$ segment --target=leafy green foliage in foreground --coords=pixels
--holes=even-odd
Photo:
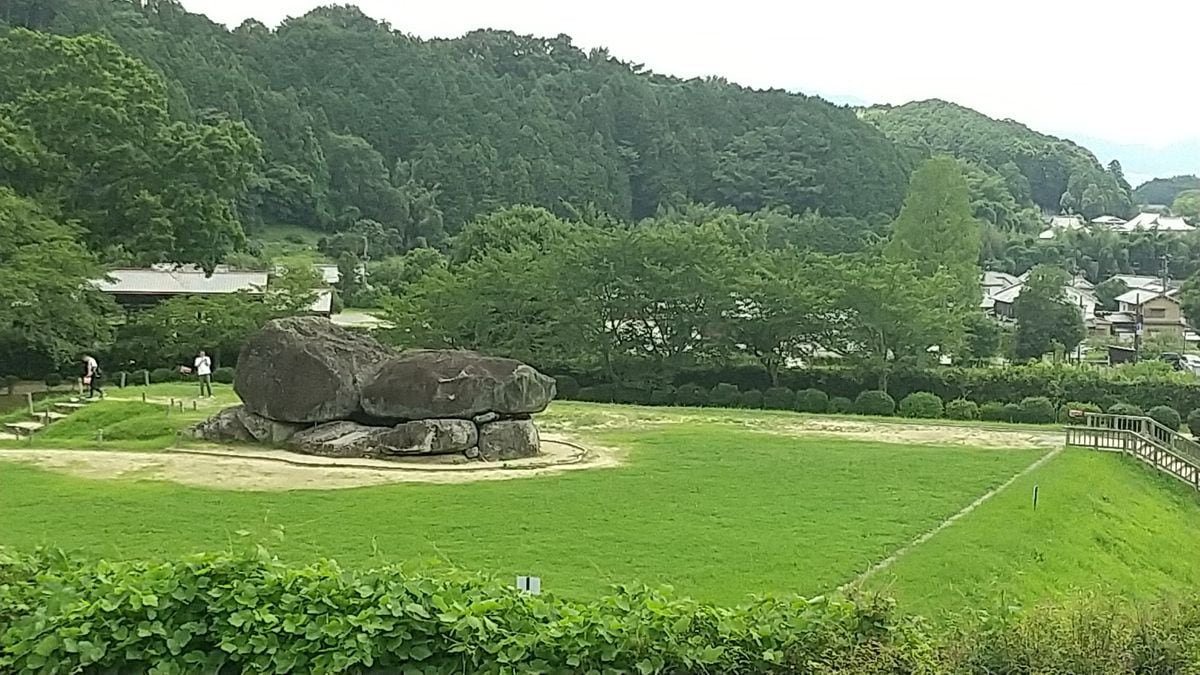
[[[677,598],[670,590],[618,587],[611,594],[586,604],[549,595],[525,595],[486,579],[445,571],[431,577],[394,567],[355,572],[325,560],[300,568],[288,568],[261,550],[255,555],[200,555],[172,561],[94,562],[48,553],[19,558],[0,551],[0,670],[19,672],[290,673],[654,673],[748,673],[935,674],[1055,673],[1156,674],[1194,673],[1200,650],[1200,611],[1193,602],[1162,603],[1136,611],[1109,603],[1090,602],[1020,614],[982,615],[932,631],[918,619],[895,614],[890,602],[876,597],[853,602],[838,599],[762,598],[732,609]]]
[[[585,605],[548,596],[526,596],[481,579],[457,575],[419,576],[394,567],[355,573],[326,561],[293,570],[265,556],[198,556],[170,562],[94,563],[70,561],[50,555],[32,559],[0,559],[0,669],[53,672],[110,667],[126,672],[154,667],[157,673],[214,672],[229,666],[245,672],[295,672],[334,673],[409,668],[403,672],[643,672],[794,672],[795,666],[822,667],[886,660],[912,671],[920,652],[906,646],[912,626],[895,622],[885,602],[855,604],[833,600],[765,599],[733,610],[674,598],[667,592],[628,588]]]

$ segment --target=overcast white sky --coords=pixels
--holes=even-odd
[[[849,102],[899,103],[933,97],[948,99],[998,117],[1011,117],[1040,130],[1063,135],[1084,135],[1118,143],[1163,146],[1200,138],[1200,38],[1200,0],[796,0],[720,2],[625,0],[583,3],[566,0],[445,0],[418,2],[355,0],[368,15],[389,21],[395,29],[425,37],[454,37],[476,28],[494,28],[550,36],[566,32],[581,47],[607,46],[615,56],[676,76],[719,75],[748,86],[785,88]],[[325,3],[314,0],[182,0],[186,7],[234,27],[250,15],[270,25]]]

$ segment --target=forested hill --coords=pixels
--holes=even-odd
[[[1012,196],[1020,203],[1032,202],[1045,211],[1055,213],[1066,209],[1090,217],[1106,214],[1128,216],[1132,209],[1130,188],[1117,161],[1103,168],[1090,151],[1070,141],[1042,134],[1012,120],[996,120],[971,109],[941,100],[928,100],[897,106],[876,106],[863,111],[862,116],[899,144],[926,153],[948,153],[978,165],[1002,178]]]
[[[243,216],[337,230],[366,218],[402,230],[411,244],[445,238],[471,218],[504,204],[531,203],[557,210],[590,204],[623,220],[653,215],[660,207],[689,201],[710,202],[750,210],[773,206],[851,216],[895,215],[916,161],[852,112],[819,99],[778,91],[752,91],[721,80],[681,80],[650,74],[599,49],[585,54],[564,36],[546,39],[482,30],[454,40],[419,40],[372,19],[352,7],[323,7],[272,30],[252,21],[230,31],[167,0],[14,0],[2,18],[10,24],[65,35],[101,32],[163,74],[173,117],[200,122],[222,115],[244,122],[263,142],[264,161],[241,208]]]

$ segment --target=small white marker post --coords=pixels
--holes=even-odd
[[[541,591],[541,581],[540,577],[532,576],[517,576],[517,587],[520,591],[534,595],[540,595]]]

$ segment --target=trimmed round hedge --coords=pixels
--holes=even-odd
[[[835,396],[829,400],[829,412],[835,414],[852,414],[855,410],[854,401],[847,397],[839,396]]]
[[[946,418],[956,420],[978,420],[980,417],[980,408],[975,402],[967,399],[955,399],[945,404],[944,410]]]
[[[1147,416],[1154,420],[1163,426],[1173,431],[1178,431],[1182,423],[1181,417],[1178,411],[1169,406],[1162,405],[1156,406],[1147,411]]]
[[[799,412],[820,414],[830,411],[830,400],[828,396],[825,392],[812,388],[798,391],[795,396],[795,410]]]
[[[1048,397],[1027,397],[1020,402],[1015,420],[1022,423],[1045,424],[1054,422],[1057,417],[1057,409]]]
[[[763,394],[763,404],[765,408],[777,410],[792,410],[796,404],[796,395],[791,389],[784,387],[773,387],[766,390]]]
[[[855,411],[862,415],[883,416],[892,416],[896,409],[896,404],[894,399],[884,391],[878,390],[868,390],[859,394],[854,403]]]
[[[944,413],[944,405],[942,399],[931,392],[914,392],[903,398],[899,405],[899,413],[902,417],[911,418],[937,419],[942,417]]]

